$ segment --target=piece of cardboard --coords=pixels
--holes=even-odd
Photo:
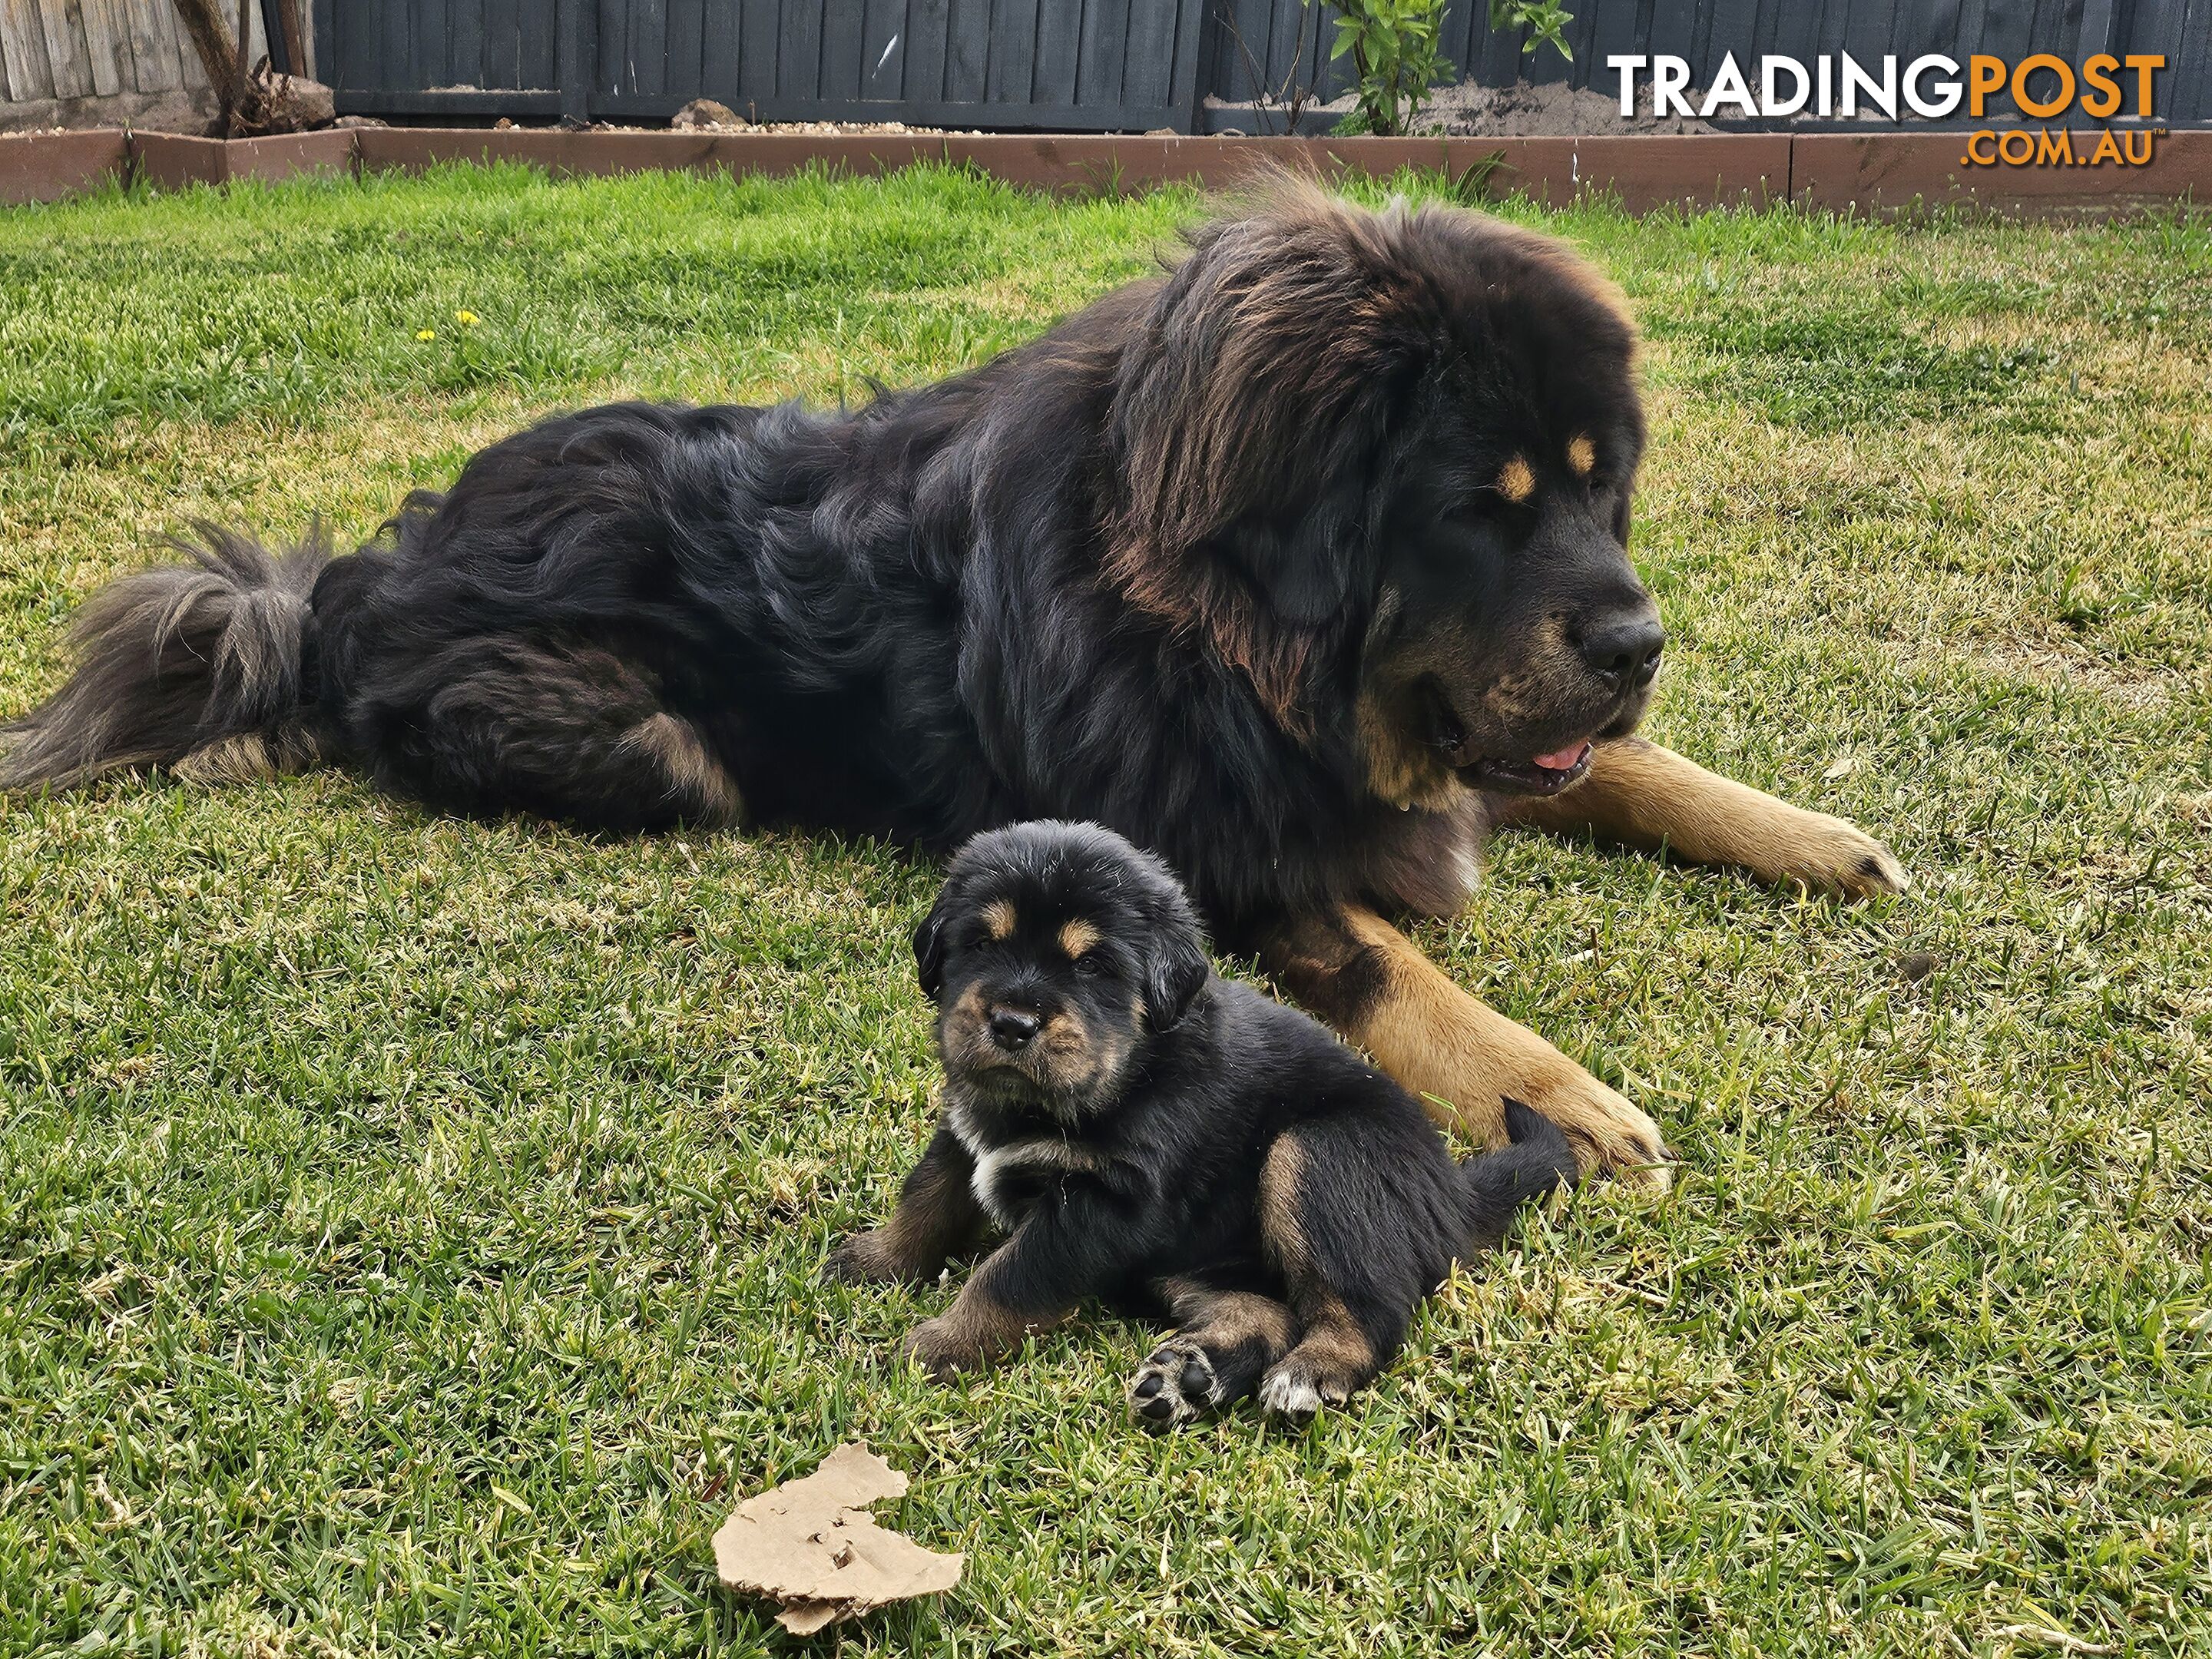
[[[887,1604],[950,1589],[958,1582],[964,1561],[961,1555],[935,1553],[876,1524],[866,1506],[907,1492],[907,1477],[856,1442],[830,1452],[812,1474],[768,1490],[744,1502],[712,1539],[720,1577],[726,1586],[769,1597],[783,1604],[777,1618],[793,1634],[803,1636]]]

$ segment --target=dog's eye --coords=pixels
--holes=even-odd
[[[1113,969],[1110,961],[1100,951],[1093,951],[1085,952],[1076,959],[1073,965],[1076,972],[1085,977],[1099,977],[1109,975]]]

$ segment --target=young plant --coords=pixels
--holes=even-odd
[[[1384,135],[1401,135],[1410,128],[1429,90],[1437,79],[1440,59],[1439,34],[1447,0],[1324,0],[1335,13],[1337,36],[1329,53],[1332,60],[1351,56],[1355,71],[1357,106],[1345,125],[1345,130]]]
[[[1524,54],[1534,52],[1540,45],[1550,44],[1567,60],[1572,62],[1572,51],[1562,38],[1565,27],[1572,21],[1572,14],[1565,11],[1556,0],[1489,0],[1490,25],[1494,33],[1527,29],[1529,36],[1522,48]]]

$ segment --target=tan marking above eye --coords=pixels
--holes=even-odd
[[[1587,434],[1577,434],[1571,440],[1566,447],[1566,457],[1569,465],[1578,477],[1587,477],[1594,469],[1595,463],[1595,444]]]
[[[1527,501],[1535,490],[1535,477],[1526,459],[1516,455],[1506,462],[1498,473],[1495,482],[1495,489],[1509,501],[1518,503]]]
[[[994,900],[985,907],[981,913],[981,920],[989,937],[995,940],[1003,940],[1012,936],[1018,926],[1017,913],[1011,903],[1004,900]]]
[[[1102,942],[1103,936],[1097,928],[1088,921],[1079,919],[1067,921],[1060,931],[1059,941],[1062,949],[1071,959],[1079,958]]]

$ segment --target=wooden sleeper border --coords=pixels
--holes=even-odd
[[[2212,131],[2175,131],[2159,140],[2153,161],[2140,167],[1966,167],[1964,133],[1656,135],[1504,138],[1328,138],[1071,135],[825,134],[399,128],[349,129],[230,141],[116,131],[0,136],[0,204],[53,201],[136,176],[161,189],[372,169],[418,170],[443,162],[517,161],[587,177],[662,168],[784,175],[817,164],[869,175],[927,161],[971,166],[1015,184],[1090,194],[1177,181],[1218,187],[1243,182],[1261,164],[1386,178],[1405,167],[1479,178],[1493,196],[1517,190],[1555,205],[1586,193],[1613,193],[1629,212],[1795,202],[1811,208],[1887,215],[1949,206],[2019,216],[2094,216],[2212,200]],[[2076,154],[2090,154],[2096,135],[2075,134]]]

